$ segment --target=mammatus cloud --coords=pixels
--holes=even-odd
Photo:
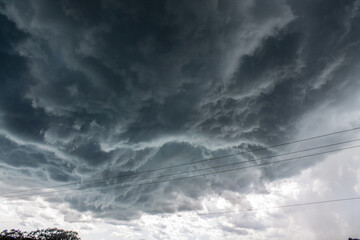
[[[360,115],[352,109],[360,100],[353,97],[359,92],[359,26],[358,1],[339,2],[335,1],[274,1],[267,3],[256,1],[136,1],[107,1],[59,1],[55,4],[47,1],[3,2],[1,10],[1,33],[5,40],[1,44],[1,92],[0,113],[1,119],[0,158],[6,191],[18,185],[33,187],[45,182],[49,185],[120,175],[131,175],[114,181],[139,180],[177,172],[166,170],[139,175],[131,173],[196,161],[203,158],[223,155],[260,146],[267,146],[291,140],[299,136],[308,136],[315,132],[323,133],[356,125]],[[248,170],[185,180],[88,193],[83,195],[62,196],[62,200],[78,211],[89,211],[99,217],[119,219],[138,218],[143,213],[156,214],[202,209],[201,200],[209,196],[232,192],[264,192],[264,184],[280,178],[293,176],[314,163],[308,161],[295,164]],[[249,157],[256,158],[266,153],[258,153],[248,156],[240,156],[220,160],[223,164]],[[214,163],[204,162],[182,168],[188,170],[205,167],[216,167]],[[346,121],[337,120],[332,109],[340,110]],[[320,123],[315,111],[321,110],[323,118],[335,119]]]

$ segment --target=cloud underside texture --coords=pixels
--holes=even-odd
[[[18,186],[30,187],[65,183],[124,174],[186,163],[209,157],[225,155],[257,147],[263,147],[291,140],[303,131],[300,127],[316,109],[322,109],[332,117],[330,109],[338,109],[352,120],[325,124],[334,128],[348,126],[359,120],[351,116],[353,97],[359,91],[359,1],[207,1],[104,1],[4,1],[1,7],[0,78],[0,151],[1,181],[7,184],[7,192]],[[198,199],[211,194],[220,194],[226,191],[242,192],[261,191],[264,182],[295,175],[313,163],[304,161],[298,162],[152,185],[86,193],[82,195],[60,195],[71,207],[80,211],[90,210],[98,216],[121,219],[138,217],[142,212],[159,213],[201,209]],[[257,153],[184,167],[182,171],[215,166],[237,160],[260,157],[270,152]],[[172,173],[181,169],[172,169],[140,175],[128,176],[106,182],[134,180]],[[322,123],[310,123],[321,128]]]

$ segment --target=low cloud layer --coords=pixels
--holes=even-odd
[[[257,147],[264,147],[302,137],[358,126],[360,114],[355,109],[360,102],[357,96],[359,91],[359,1],[280,1],[262,2],[253,0],[235,1],[102,1],[23,1],[2,1],[0,18],[0,52],[1,56],[0,75],[0,159],[2,191],[12,191],[32,187],[47,186],[127,174],[122,178],[109,180],[105,184],[154,177],[164,174],[175,173],[178,169],[166,170],[139,175],[133,173],[196,161],[205,158],[225,155]],[[95,191],[80,195],[64,195],[59,197],[77,211],[89,211],[99,217],[119,219],[138,218],[144,213],[154,214],[203,209],[199,199],[228,192],[263,192],[265,183],[295,175],[317,161],[299,163],[242,171],[172,182],[103,191]],[[219,160],[218,164],[262,156],[266,153],[246,155]],[[215,167],[215,161],[182,167],[186,170]]]

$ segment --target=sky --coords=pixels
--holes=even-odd
[[[360,128],[360,0],[200,0],[196,1],[154,0],[30,1],[0,1],[0,227],[27,230],[52,227],[78,231],[82,240],[111,239],[343,239],[360,236],[360,200],[356,200],[286,208],[272,207],[360,196],[360,169],[359,146]],[[350,131],[272,148],[268,147],[344,130]],[[305,151],[303,150],[347,141],[347,143]],[[339,151],[334,150],[348,147],[355,148]],[[243,212],[250,209],[263,210]]]

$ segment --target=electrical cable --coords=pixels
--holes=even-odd
[[[355,140],[350,140],[331,144],[305,149],[300,150],[281,154],[273,155],[265,157],[254,159],[238,162],[232,163],[216,166],[188,171],[169,174],[158,176],[142,179],[129,180],[124,182],[119,183],[94,185],[87,186],[69,189],[66,189],[49,192],[45,192],[46,193],[57,193],[67,191],[75,190],[79,190],[93,187],[106,186],[125,183],[138,182],[142,181],[149,180],[157,179],[165,177],[178,175],[187,173],[191,173],[208,170],[211,170],[219,168],[231,166],[235,166],[244,163],[253,162],[272,158],[289,155],[299,153],[310,151],[342,144],[360,141],[360,139],[353,139]],[[31,192],[33,193],[22,195],[24,196],[40,194],[43,194],[44,192]],[[3,196],[7,197],[18,196],[15,194],[11,194],[3,195]]]
[[[93,183],[98,181],[102,181],[116,178],[132,176],[147,173],[163,170],[180,167],[184,166],[191,165],[203,162],[212,161],[220,159],[239,155],[249,153],[265,150],[278,147],[306,141],[334,135],[352,131],[360,129],[360,127],[354,127],[356,128],[347,129],[320,135],[302,139],[300,139],[289,142],[273,145],[268,147],[264,147],[246,151],[244,151],[237,153],[220,156],[217,157],[204,159],[193,162],[175,165],[159,168],[153,169],[127,174],[95,179],[83,181],[75,182],[64,184],[45,187],[28,189],[26,190],[17,191],[6,193],[9,194],[14,194],[19,193],[30,192],[38,190],[42,190],[56,188],[69,186],[79,184],[89,183]]]
[[[232,211],[215,212],[209,213],[198,213],[199,216],[218,215],[223,214],[242,213],[248,212],[261,211],[273,209],[287,208],[294,207],[304,206],[321,204],[328,203],[338,202],[356,200],[360,200],[360,196],[358,197],[354,197],[337,199],[325,200],[321,201],[309,202],[292,204],[277,206],[263,208],[245,209],[246,210]]]
[[[119,189],[123,188],[136,187],[152,184],[162,183],[166,182],[175,181],[193,178],[197,177],[201,177],[216,174],[230,172],[239,170],[244,169],[252,168],[262,166],[270,165],[270,164],[286,162],[309,157],[317,156],[330,153],[357,148],[360,148],[360,144],[355,146],[348,147],[327,151],[313,154],[297,157],[290,158],[286,159],[263,163],[255,165],[248,166],[235,168],[224,170],[208,173],[190,176],[180,177],[181,178],[168,179],[150,182],[123,186],[112,187],[110,188],[94,189],[87,191],[71,193],[63,194],[67,196],[71,195],[75,195],[98,191],[109,190]],[[56,192],[49,192],[42,194],[32,195],[28,195],[10,196],[6,198],[28,196],[34,196],[51,197],[56,196],[52,193],[59,193],[55,191]],[[51,195],[47,195],[47,194],[53,194]]]

